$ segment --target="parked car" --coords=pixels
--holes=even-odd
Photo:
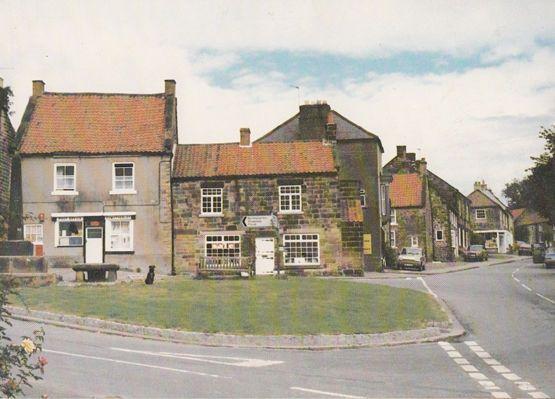
[[[545,244],[541,243],[537,244],[532,244],[532,249],[533,263],[544,263],[545,253],[546,249]]]
[[[532,254],[532,249],[531,245],[525,242],[521,241],[517,241],[518,249],[518,255],[522,255],[520,256],[526,255],[531,256]]]
[[[488,259],[488,253],[486,249],[485,249],[483,245],[471,245],[468,250],[464,255],[464,257],[465,261],[469,262],[470,261],[487,261]]]
[[[404,247],[401,252],[398,258],[397,264],[397,268],[402,269],[409,268],[413,268],[421,271],[425,270],[425,258],[423,254],[423,250],[421,248],[411,247]]]
[[[555,247],[550,247],[546,250],[544,259],[545,267],[547,268],[551,268],[549,267],[555,266]]]

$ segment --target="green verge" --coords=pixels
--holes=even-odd
[[[428,294],[412,290],[378,285],[312,278],[291,278],[284,280],[269,278],[259,278],[252,280],[193,280],[177,277],[170,280],[159,281],[150,287],[141,282],[125,283],[110,286],[82,285],[74,287],[60,286],[21,289],[21,296],[28,308],[112,320],[127,323],[200,332],[272,335],[295,334],[301,335],[322,333],[333,334],[376,333],[392,331],[425,328],[429,322],[445,321],[447,317],[438,304]],[[13,297],[12,304],[21,305],[21,301]]]

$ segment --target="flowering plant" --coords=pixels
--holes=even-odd
[[[47,363],[47,359],[43,356],[35,356],[42,350],[42,346],[44,339],[44,332],[42,328],[34,331],[32,336],[24,336],[19,344],[13,343],[11,338],[7,335],[7,327],[12,325],[9,319],[10,313],[6,308],[8,301],[8,296],[12,294],[16,294],[14,281],[7,279],[0,279],[0,389],[1,395],[11,398],[18,394],[22,394],[24,386],[31,387],[30,380],[38,380],[42,378],[38,373],[42,374]]]

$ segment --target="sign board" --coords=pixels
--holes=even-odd
[[[276,217],[273,215],[252,215],[250,216],[246,216],[242,218],[241,223],[243,227],[256,228],[271,227],[275,225],[274,218]]]
[[[371,255],[372,253],[372,238],[371,234],[363,234],[363,251],[364,255]]]

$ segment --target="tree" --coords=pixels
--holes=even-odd
[[[12,104],[11,99],[13,97],[13,93],[10,87],[8,86],[4,88],[0,88],[0,110],[5,109],[10,115],[10,108]]]
[[[549,219],[550,223],[555,224],[555,125],[550,128],[542,127],[538,136],[546,141],[545,148],[545,152],[536,157],[530,157],[534,161],[534,165],[528,169],[529,175],[520,180],[515,180],[506,184],[503,193],[508,199],[510,209],[526,207],[533,209],[545,218]]]
[[[10,295],[16,294],[14,280],[3,278],[0,281],[0,392],[4,397],[13,398],[19,394],[23,394],[23,390],[24,386],[31,387],[30,380],[38,380],[42,378],[37,372],[43,373],[47,361],[44,356],[35,357],[41,352],[44,339],[44,332],[42,329],[34,331],[32,336],[23,336],[21,342],[18,344],[13,343],[7,332],[7,327],[12,325],[9,319],[10,313],[5,306],[9,304],[8,300]]]

